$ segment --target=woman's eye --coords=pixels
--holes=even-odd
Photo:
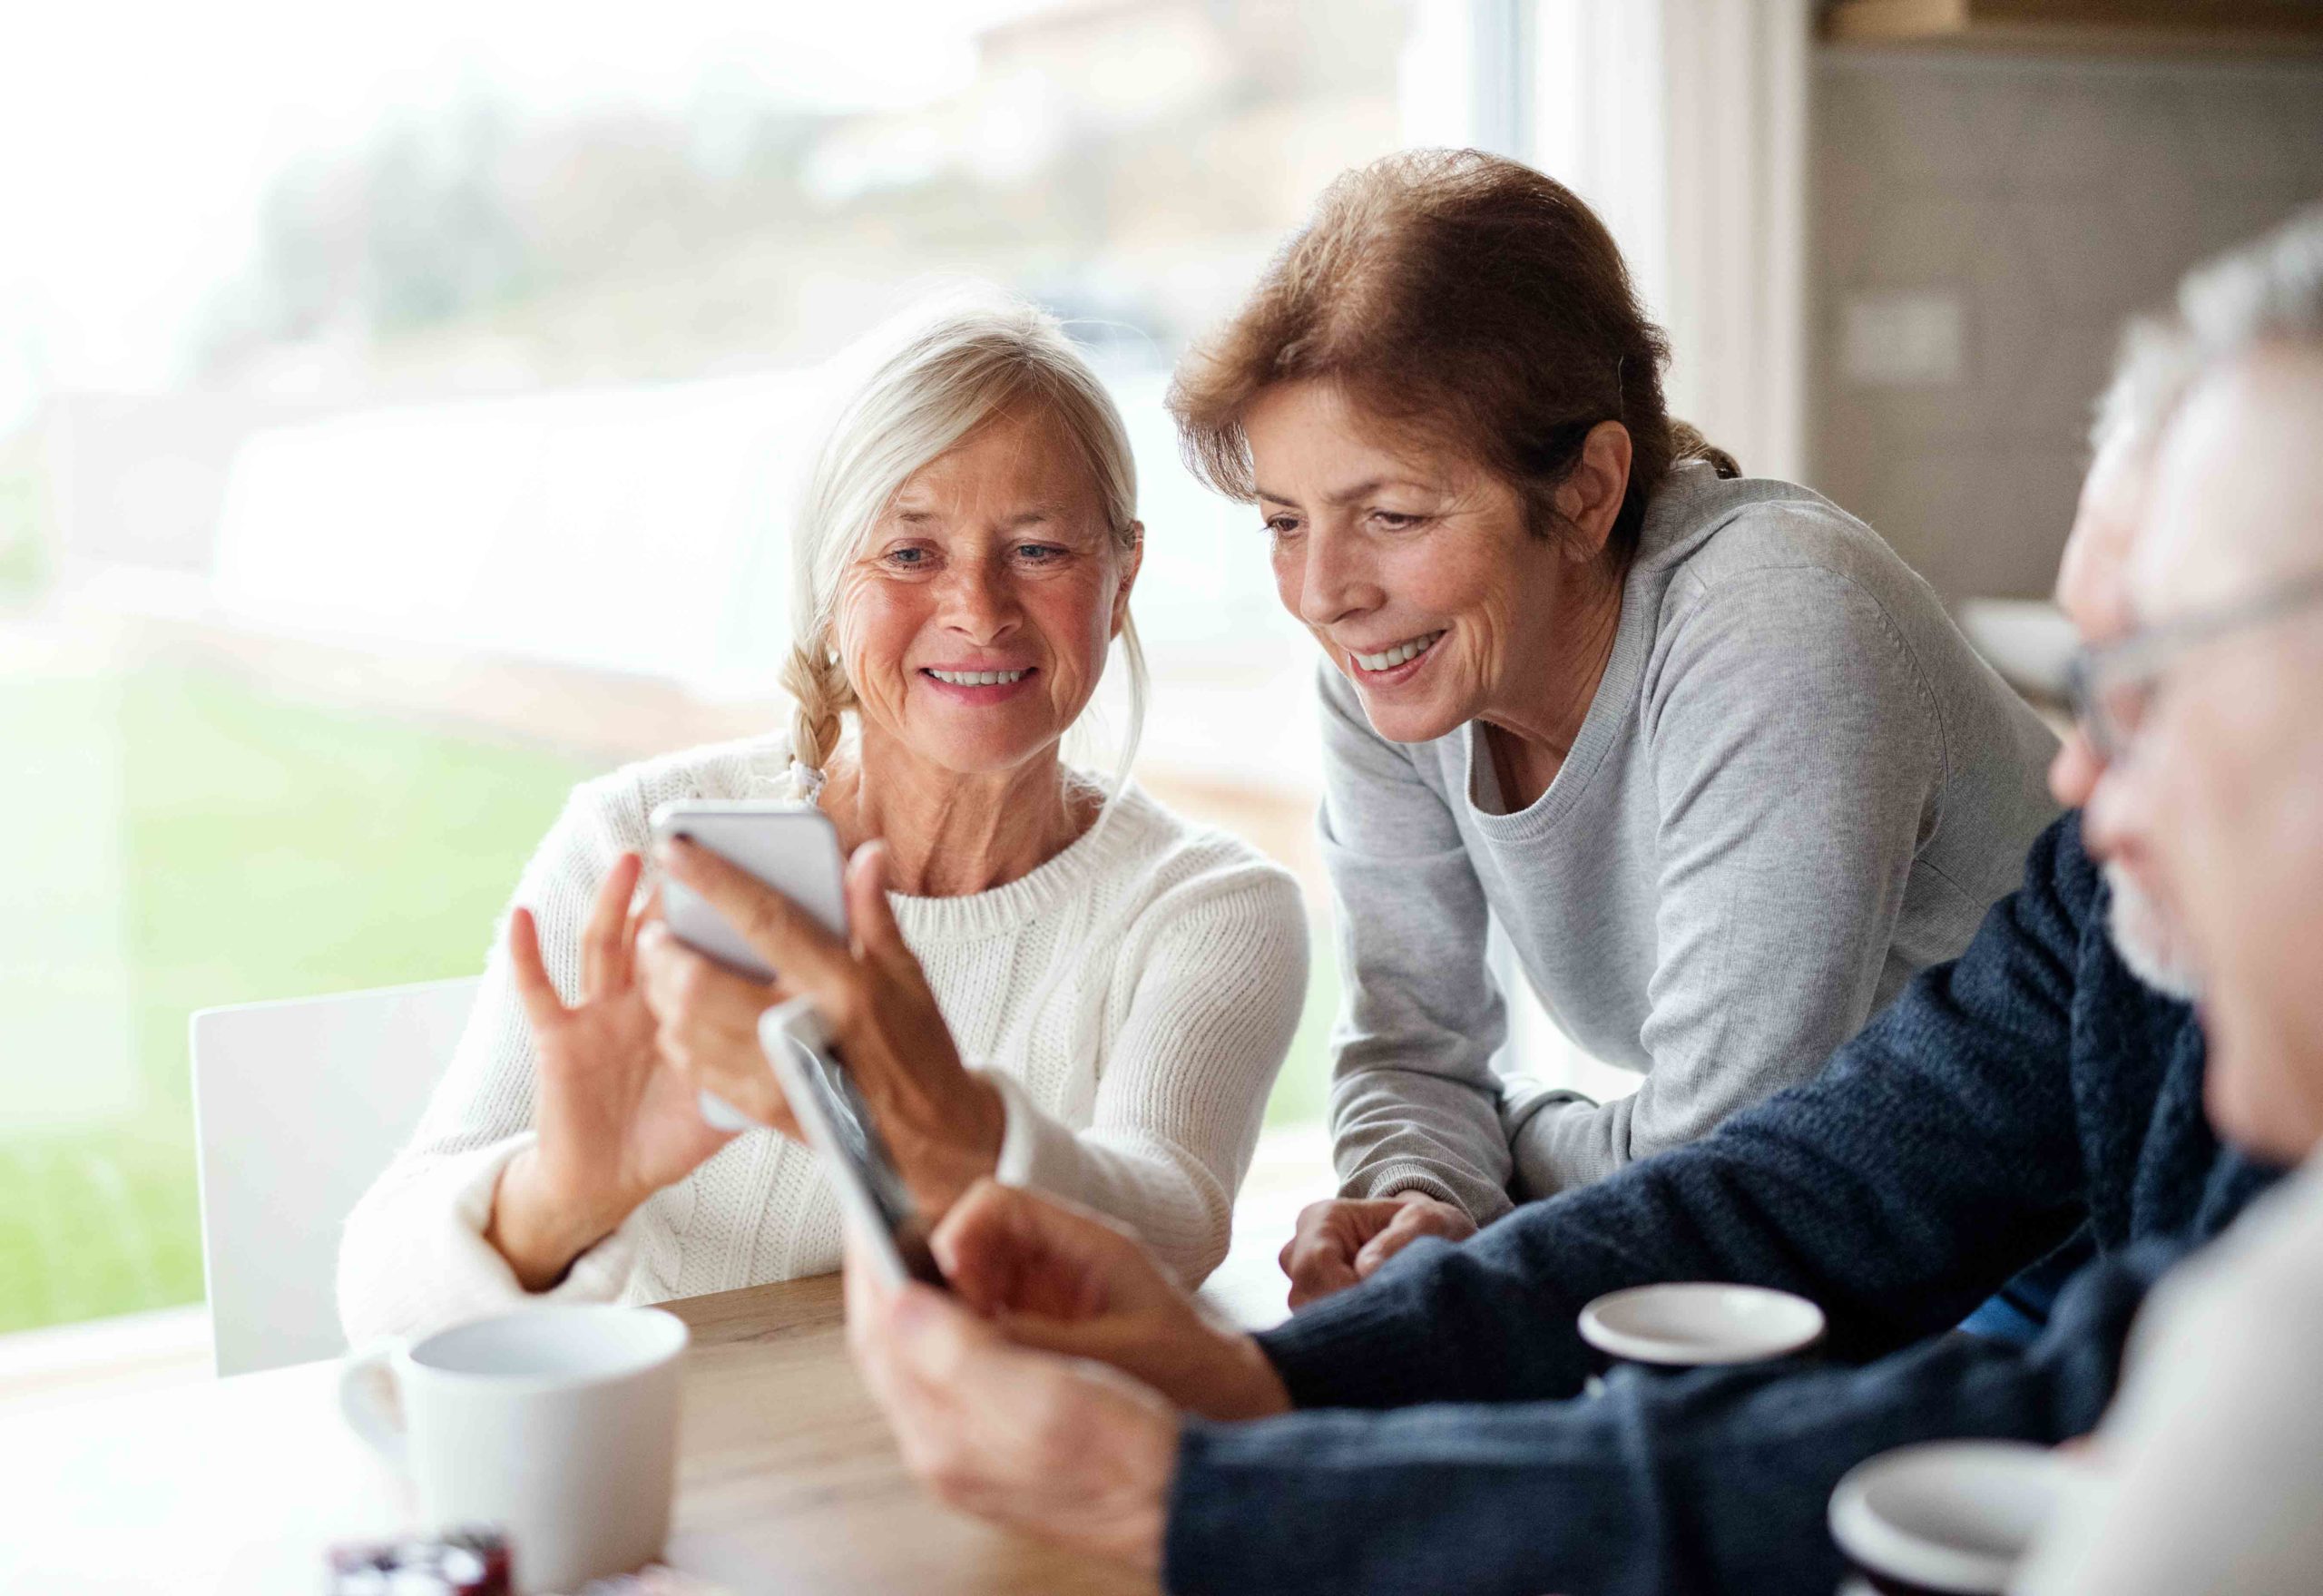
[[[906,547],[888,551],[883,557],[884,563],[901,569],[921,569],[929,563],[928,551],[920,548]]]
[[[1264,524],[1270,535],[1278,540],[1294,536],[1299,529],[1299,524],[1295,517],[1285,515],[1269,517]]]
[[[1017,555],[1029,563],[1053,563],[1064,555],[1065,550],[1054,545],[1036,544],[1024,544],[1017,547]]]
[[[1384,510],[1377,510],[1373,513],[1375,522],[1386,530],[1396,531],[1407,530],[1420,524],[1425,518],[1418,515]]]

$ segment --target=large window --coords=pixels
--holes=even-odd
[[[1316,890],[1309,647],[1274,605],[1254,513],[1207,496],[1181,471],[1160,399],[1171,361],[1236,296],[1333,173],[1403,143],[1470,137],[1477,29],[1505,8],[1452,0],[1032,0],[774,8],[728,1],[623,9],[417,4],[336,17],[297,5],[154,9],[126,37],[107,7],[63,7],[13,29],[0,104],[0,721],[10,913],[0,920],[0,1331],[190,1301],[201,1295],[184,1022],[192,1008],[456,974],[474,970],[520,865],[573,779],[632,757],[769,724],[783,631],[787,499],[808,437],[814,364],[930,285],[971,277],[1033,296],[1072,320],[1134,427],[1152,544],[1137,602],[1160,684],[1139,769],[1150,787],[1284,857]],[[1320,1113],[1323,1038],[1338,987],[1323,935],[1307,1024],[1273,1108],[1279,1121]]]

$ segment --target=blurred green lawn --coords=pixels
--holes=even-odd
[[[489,928],[523,861],[586,766],[567,758],[456,737],[387,718],[323,710],[272,698],[223,675],[152,665],[124,675],[0,681],[0,741],[21,785],[7,797],[9,901],[35,906],[44,923],[14,927],[14,957],[0,964],[0,1332],[199,1300],[202,1290],[186,1045],[186,1018],[195,1007],[456,975],[478,967]],[[41,1096],[41,1072],[74,1071],[73,1004],[58,1005],[57,993],[113,995],[123,1015],[82,1007],[83,1020],[125,1020],[131,1090],[115,1111],[74,1122],[27,1125],[10,1107]],[[110,830],[119,863],[93,872],[91,839],[56,834],[79,824]],[[29,826],[19,805],[42,810]]]
[[[0,1332],[198,1301],[201,1277],[185,1036],[194,1008],[459,975],[478,968],[493,918],[570,786],[593,768],[573,758],[457,735],[378,714],[320,709],[279,699],[228,675],[156,663],[118,675],[0,680],[0,743],[9,771],[5,867],[15,924],[0,936]],[[1318,935],[1306,1018],[1267,1115],[1273,1124],[1314,1121],[1323,1110],[1325,1041],[1338,994],[1328,942]],[[24,1111],[109,1047],[122,1078],[103,1112],[40,1116]]]

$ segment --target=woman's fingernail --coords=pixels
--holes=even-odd
[[[638,928],[637,940],[639,946],[659,945],[665,940],[669,934],[665,925],[658,920],[652,920]]]

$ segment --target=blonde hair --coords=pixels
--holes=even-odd
[[[1109,394],[1054,317],[1022,300],[983,297],[932,303],[859,342],[842,363],[872,367],[842,403],[816,460],[793,534],[793,645],[780,676],[792,700],[792,776],[795,796],[811,800],[844,731],[843,716],[858,705],[836,646],[840,578],[888,504],[908,478],[1001,413],[1029,403],[1052,415],[1082,454],[1095,486],[1108,531],[1124,554],[1135,550],[1143,531],[1136,517],[1136,472],[1127,433]],[[1133,620],[1125,615],[1119,640],[1129,673],[1130,724],[1115,772],[1114,793],[1122,788],[1142,731],[1149,675]]]

